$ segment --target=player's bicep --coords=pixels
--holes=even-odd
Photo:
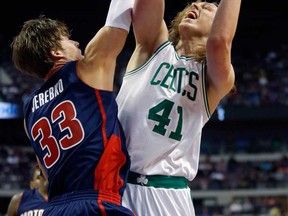
[[[88,44],[85,50],[85,61],[88,63],[97,63],[97,65],[106,63],[111,60],[114,60],[118,56],[125,44],[126,39],[128,34],[128,32],[123,29],[112,27],[104,26],[106,27],[101,28],[94,37]]]
[[[128,33],[126,30],[118,28],[105,26],[101,29],[98,32],[92,40],[90,41],[85,50],[84,59],[78,63],[78,73],[81,80],[91,86],[95,88],[99,88],[105,90],[112,90],[117,56],[119,55],[125,44]]]
[[[23,193],[19,193],[21,194],[16,194],[12,197],[8,206],[7,212],[7,216],[17,216],[18,210],[18,209],[22,196]]]

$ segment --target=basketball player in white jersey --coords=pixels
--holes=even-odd
[[[223,0],[218,4],[203,2],[197,2],[191,3],[173,19],[170,31],[163,20],[164,14],[164,0],[135,0],[132,12],[132,23],[136,42],[136,46],[128,65],[117,99],[119,110],[119,117],[126,135],[128,151],[131,157],[131,169],[126,190],[123,197],[123,205],[129,208],[138,216],[194,216],[195,212],[190,191],[187,182],[193,180],[197,173],[199,160],[200,144],[202,129],[215,110],[221,99],[229,93],[234,87],[235,74],[231,61],[231,47],[237,26],[241,0]]]

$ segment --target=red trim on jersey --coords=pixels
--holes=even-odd
[[[123,186],[125,184],[123,179],[121,178],[120,173],[121,167],[125,164],[126,160],[126,155],[123,153],[122,148],[121,138],[115,134],[112,134],[108,139],[106,131],[107,118],[99,90],[95,90],[95,92],[103,122],[102,125],[102,133],[104,149],[100,159],[94,172],[94,189],[99,191],[98,203],[100,207],[102,214],[105,215],[105,210],[100,201],[106,201],[121,205],[121,199],[119,191]]]
[[[100,193],[107,192],[119,195],[119,191],[121,187],[123,187],[124,183],[123,179],[119,175],[121,167],[125,164],[126,160],[126,156],[122,151],[121,138],[113,134],[110,138],[108,143],[104,150],[94,173],[95,179],[94,185],[94,189],[99,190]]]
[[[106,115],[102,100],[99,90],[95,90],[96,97],[99,105],[99,107],[101,114],[103,122],[102,125],[102,137],[104,142],[103,145],[104,143],[104,148],[105,148],[108,142],[106,131],[107,116]]]
[[[46,81],[54,74],[62,68],[67,62],[68,61],[60,61],[56,64],[55,64],[54,68],[47,74],[46,75],[44,79]]]
[[[102,203],[102,200],[100,199],[98,199],[97,203],[98,203],[101,213],[101,215],[106,216],[106,214],[105,209]]]

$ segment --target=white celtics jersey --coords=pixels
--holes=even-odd
[[[167,40],[144,65],[132,71],[125,74],[121,88],[116,98],[119,108],[119,118],[122,124],[126,136],[128,151],[131,157],[131,171],[146,175],[154,175],[183,176],[190,180],[195,177],[198,169],[201,135],[203,127],[210,117],[205,88],[205,75],[204,64],[195,62],[192,58],[182,57],[178,56],[174,48],[171,43]]]

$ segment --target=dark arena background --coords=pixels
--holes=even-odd
[[[204,127],[201,146],[201,156],[198,173],[195,179],[190,183],[191,191],[197,216],[233,215],[250,216],[259,215],[270,215],[281,216],[288,215],[288,74],[288,35],[287,31],[288,13],[283,0],[269,1],[251,0],[243,1],[236,35],[233,42],[232,61],[235,68],[237,93],[224,98],[221,102],[209,123]],[[82,50],[100,27],[104,24],[110,1],[82,1],[69,1],[65,6],[57,6],[61,2],[46,1],[37,3],[26,1],[14,2],[8,2],[6,6],[2,6],[0,34],[0,216],[5,215],[11,197],[28,186],[35,157],[23,128],[22,102],[29,93],[39,85],[41,81],[27,76],[18,72],[12,64],[10,46],[13,36],[17,34],[24,20],[43,14],[49,17],[65,21],[72,30],[72,39],[79,41]],[[115,78],[115,95],[121,85],[123,72],[132,51],[134,43],[131,31],[124,50],[118,59],[117,69],[118,73]],[[166,8],[165,20],[169,23],[174,16],[187,4],[187,0],[166,0]]]

